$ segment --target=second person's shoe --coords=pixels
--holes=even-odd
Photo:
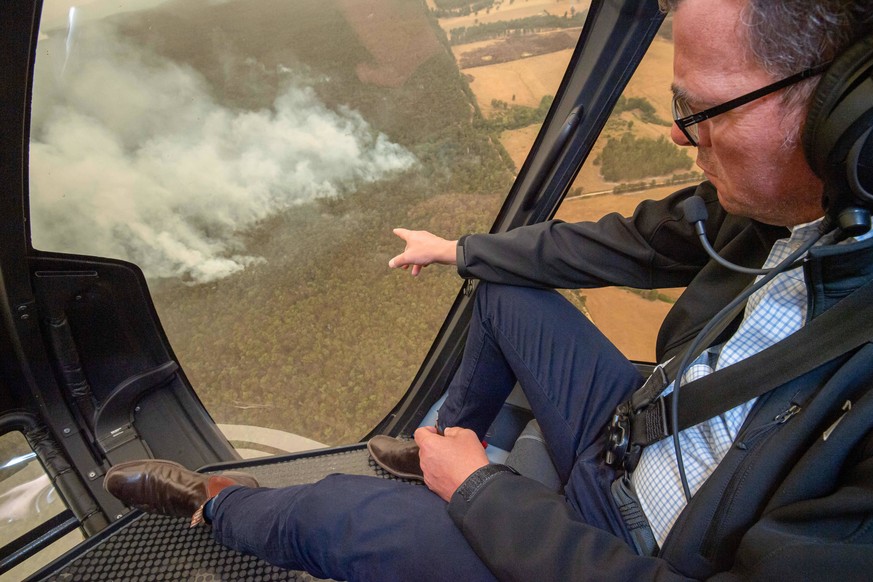
[[[405,479],[423,481],[424,479],[420,464],[419,453],[419,448],[413,440],[398,439],[384,435],[377,435],[368,441],[367,446],[370,455],[377,464],[390,474]]]

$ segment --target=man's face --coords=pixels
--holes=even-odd
[[[774,225],[791,226],[813,220],[822,215],[821,201],[822,185],[805,161],[799,130],[805,115],[805,108],[786,106],[783,102],[784,91],[772,94],[700,123],[697,164],[717,189],[720,201],[728,212]],[[683,92],[694,111],[701,111],[777,81],[749,59],[740,30],[740,12],[746,0],[685,0],[674,13],[674,90]],[[671,136],[678,145],[690,145],[683,134],[674,123]]]

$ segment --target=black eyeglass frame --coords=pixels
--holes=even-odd
[[[678,117],[677,100],[681,98],[678,94],[674,94],[672,104],[672,110],[675,122],[693,147],[698,145],[699,130],[696,138],[687,128],[775,92],[789,86],[822,73],[829,67],[831,61],[828,61],[795,74],[756,90],[705,110],[683,117]]]

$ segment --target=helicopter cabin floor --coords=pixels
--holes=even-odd
[[[257,558],[241,554],[216,543],[207,527],[189,527],[186,519],[148,514],[135,510],[99,534],[88,540],[32,576],[27,580],[66,581],[70,580],[107,581],[181,581],[202,582],[240,580],[280,581],[304,581],[319,580],[304,572],[288,571],[271,565]],[[206,472],[241,469],[255,476],[263,487],[277,487],[314,482],[332,473],[360,474],[395,479],[371,461],[364,443],[350,446],[277,457],[269,457],[208,467]]]

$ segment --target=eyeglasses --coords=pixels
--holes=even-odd
[[[697,125],[701,122],[731,110],[806,79],[820,74],[826,70],[831,62],[827,62],[795,74],[776,82],[731,100],[698,113],[693,113],[690,106],[684,97],[677,94],[673,96],[672,108],[674,121],[692,145],[697,147],[699,138],[699,129]]]

